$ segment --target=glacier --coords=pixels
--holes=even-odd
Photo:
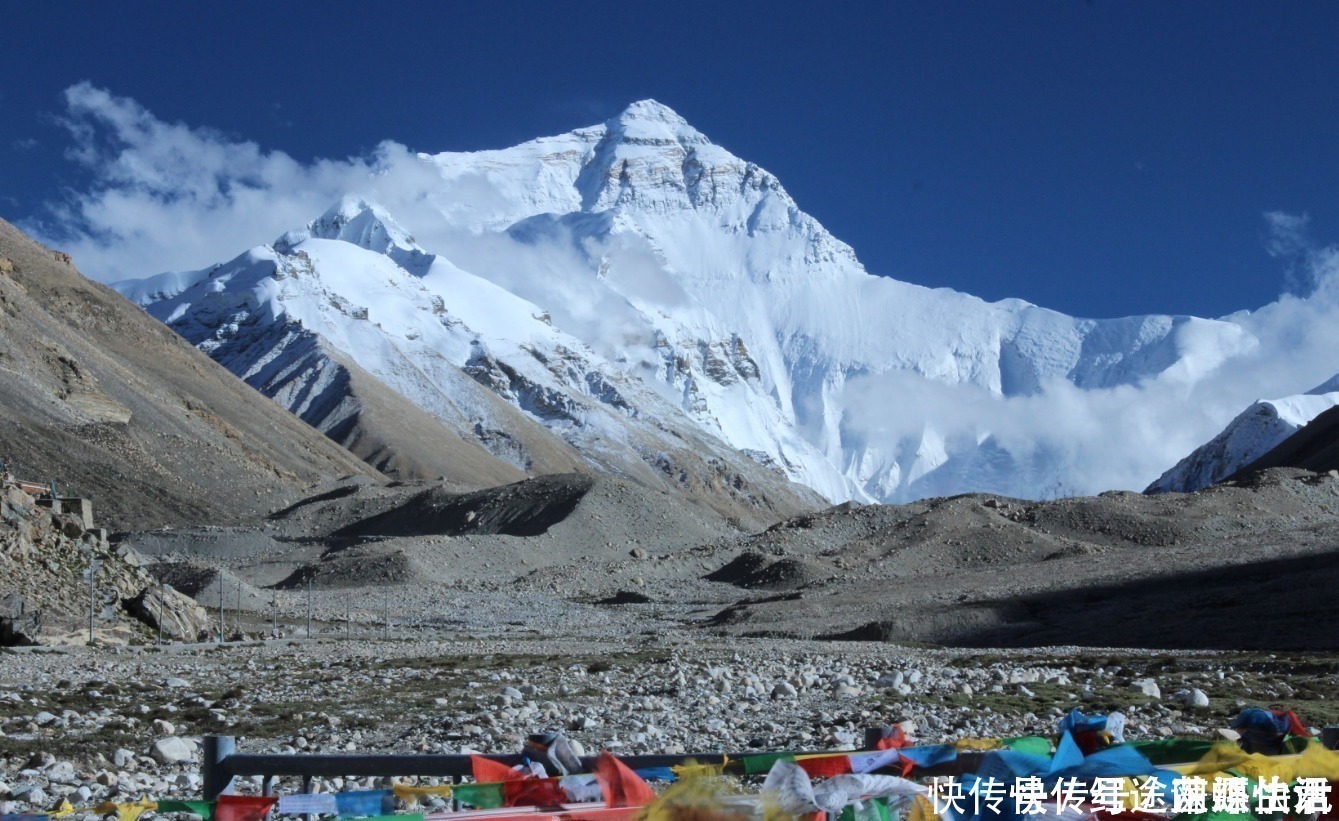
[[[569,442],[593,464],[625,475],[665,473],[665,437],[707,453],[713,464],[749,462],[812,489],[826,499],[895,502],[974,490],[1033,498],[1102,491],[1064,441],[1027,441],[1002,417],[1043,398],[1130,390],[1156,383],[1189,395],[1227,361],[1252,354],[1260,345],[1248,322],[1159,315],[1100,320],[1075,318],[1012,298],[992,303],[948,289],[932,289],[867,272],[853,250],[798,207],[774,175],[716,145],[668,107],[646,99],[602,124],[497,150],[417,155],[426,181],[402,214],[354,191],[312,222],[217,266],[118,283],[116,288],[244,378],[299,414],[326,399],[312,340],[351,360],[457,431],[483,430],[498,398]],[[1195,430],[1221,427],[1222,419],[1209,412]]]

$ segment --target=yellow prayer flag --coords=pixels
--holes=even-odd
[[[451,785],[444,785],[432,787],[424,787],[395,784],[392,789],[394,795],[405,802],[408,807],[416,807],[422,799],[431,796],[440,796],[444,798],[450,796],[453,789]]]
[[[986,738],[964,738],[956,741],[953,746],[959,751],[986,751],[1000,749],[1002,745],[998,739]]]
[[[152,811],[157,809],[157,803],[148,799],[146,795],[141,797],[140,801],[121,804],[108,801],[103,802],[94,807],[94,811],[102,815],[116,814],[118,821],[137,821],[144,812]]]

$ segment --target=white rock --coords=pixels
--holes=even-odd
[[[1132,691],[1139,692],[1146,696],[1156,699],[1161,699],[1161,694],[1160,689],[1157,683],[1152,679],[1146,678],[1133,680],[1129,686]]]
[[[49,795],[38,785],[31,784],[21,786],[13,789],[10,793],[10,798],[17,801],[24,802],[34,806],[46,805],[49,801]]]
[[[174,736],[170,736],[155,741],[151,748],[150,755],[154,760],[161,764],[175,764],[192,762],[194,755],[194,746],[182,738]]]
[[[1179,689],[1172,694],[1168,699],[1187,708],[1205,708],[1209,706],[1210,701],[1207,695],[1201,690],[1197,688],[1190,689]]]

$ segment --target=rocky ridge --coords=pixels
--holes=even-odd
[[[207,615],[191,598],[159,583],[141,567],[135,552],[110,546],[104,530],[89,528],[73,513],[51,512],[6,476],[0,486],[0,645],[86,642],[90,603],[89,583],[84,576],[92,561],[97,563],[96,590],[98,597],[94,640],[120,643],[143,639],[148,629],[161,627],[165,636],[172,640],[194,641],[208,629]]]

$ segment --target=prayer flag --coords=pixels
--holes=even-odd
[[[144,812],[157,809],[156,803],[148,800],[147,797],[141,797],[140,801],[125,803],[116,803],[109,801],[103,802],[94,807],[94,811],[102,815],[116,814],[118,821],[136,821]]]
[[[394,812],[392,793],[388,790],[366,790],[335,793],[333,794],[336,802],[338,815],[342,817],[366,817],[386,815]],[[222,818],[215,821],[224,821]]]
[[[643,779],[607,751],[602,751],[595,764],[595,772],[604,795],[606,807],[637,807],[649,805],[655,800],[656,794]]]
[[[529,778],[501,782],[504,804],[508,807],[535,806],[557,806],[566,802],[566,796],[560,786],[558,778]]]
[[[837,755],[807,756],[795,757],[795,763],[812,778],[826,778],[853,772],[850,754]]]
[[[473,777],[477,783],[493,783],[519,779],[527,777],[509,766],[495,760],[476,755],[470,755]]]
[[[338,814],[339,811],[335,795],[331,793],[304,793],[302,794],[291,794],[280,796],[278,803],[278,809],[280,813],[289,814]]]
[[[183,801],[173,800],[159,801],[157,814],[174,813],[191,813],[199,816],[207,821],[211,821],[213,814],[214,802],[199,800],[187,800]]]
[[[456,785],[453,792],[456,799],[465,804],[480,809],[496,809],[504,806],[504,798],[501,781],[496,783],[480,783]]]
[[[417,806],[422,799],[432,796],[447,797],[451,795],[453,789],[451,785],[444,785],[432,787],[423,786],[393,785],[392,790],[395,797],[405,802],[406,806],[411,807]]]
[[[224,794],[219,796],[214,808],[213,821],[262,821],[268,813],[277,803],[277,797],[271,796],[245,796]]]

